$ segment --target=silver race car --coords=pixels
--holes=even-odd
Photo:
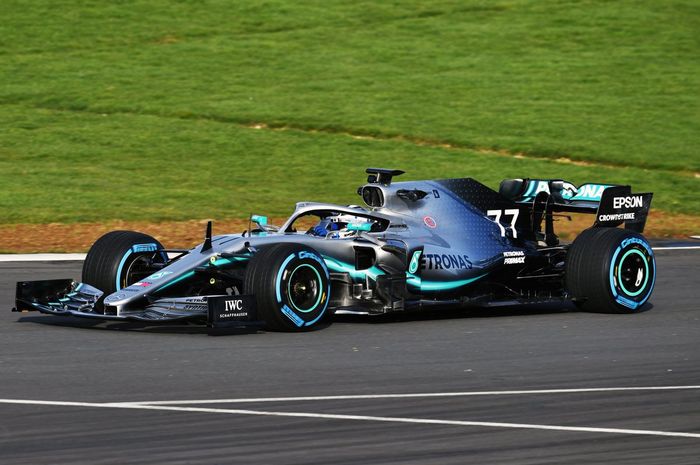
[[[249,229],[239,234],[212,235],[212,223],[208,223],[204,241],[189,250],[165,249],[155,238],[134,231],[112,231],[97,240],[86,255],[80,283],[67,279],[17,282],[16,310],[111,320],[135,320],[149,323],[188,320],[207,324],[210,328],[260,326],[270,330],[294,331],[316,328],[336,313],[375,314],[460,306],[495,306],[571,300],[583,309],[596,312],[637,312],[647,303],[655,283],[655,258],[648,242],[642,234],[652,197],[652,193],[632,194],[630,187],[588,183],[578,187],[564,180],[505,179],[497,192],[471,178],[393,182],[404,171],[370,168],[367,182],[357,190],[365,206],[299,202],[290,218],[280,227],[269,225],[265,216],[252,215]],[[595,213],[594,226],[581,232],[571,245],[561,244],[554,230],[555,219],[569,212]]]

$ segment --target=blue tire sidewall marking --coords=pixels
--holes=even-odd
[[[295,324],[299,327],[303,326],[304,324],[304,320],[302,319],[292,310],[285,304],[281,307],[281,312],[286,316]]]
[[[303,259],[308,258],[312,259],[318,262],[325,270],[326,266],[324,260],[320,257],[314,253],[309,252],[305,251],[300,251],[298,254],[299,259]]]
[[[276,293],[276,297],[279,304],[282,304],[281,285],[282,278],[285,270],[290,261],[296,257],[296,253],[289,255],[284,261],[280,267],[276,279],[275,285]]]
[[[649,298],[654,288],[656,277],[655,258],[651,248],[646,241],[636,238],[629,238],[623,240],[616,250],[610,262],[609,278],[610,284],[610,289],[616,301],[622,305],[632,309],[635,309],[643,305]],[[651,262],[652,281],[649,290],[643,298],[638,301],[634,301],[618,294],[615,284],[615,265],[617,257],[624,247],[630,244],[636,244],[641,245],[646,249]],[[649,264],[644,256],[647,269],[647,274],[646,279],[648,280],[649,272],[648,274]],[[636,295],[630,295],[632,298]],[[622,289],[626,291],[622,285]],[[641,289],[645,289],[643,285]],[[630,252],[628,251],[625,256]],[[636,294],[637,296],[641,291]],[[636,253],[642,253],[638,251]]]
[[[326,290],[326,296],[324,306],[317,317],[313,320],[306,323],[305,326],[310,326],[316,323],[322,318],[326,311],[330,300],[330,290],[331,290],[329,274],[328,269],[325,262],[323,258],[313,253],[308,252],[304,252],[306,256],[315,260],[320,264],[324,271],[326,278],[327,283]],[[298,253],[301,259],[302,252]]]
[[[324,315],[330,300],[330,280],[328,274],[328,270],[323,260],[319,256],[314,253],[306,251],[290,254],[283,262],[276,277],[275,285],[276,297],[282,313],[289,318],[292,322],[298,326],[311,326],[320,320]],[[325,274],[327,283],[326,290],[326,296],[324,306],[317,317],[311,321],[305,322],[297,315],[285,304],[283,303],[281,290],[282,279],[285,270],[290,261],[296,257],[303,259],[309,258],[317,261],[323,269]]]
[[[130,248],[129,248],[122,258],[118,266],[116,276],[116,289],[117,291],[121,289],[120,280],[120,279],[124,265],[125,264],[127,259],[132,253],[132,249]]]
[[[158,251],[157,244],[153,243],[147,243],[145,244],[135,244],[130,247],[126,252],[120,261],[118,266],[115,280],[116,280],[115,286],[116,290],[121,290],[120,279],[124,265],[127,259],[131,254],[136,252],[153,251]],[[164,253],[161,254],[166,258],[167,263],[167,255]]]

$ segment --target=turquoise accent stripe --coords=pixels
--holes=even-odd
[[[371,280],[376,280],[378,276],[386,274],[383,270],[375,266],[365,270],[356,270],[354,266],[340,261],[330,257],[324,256],[325,263],[331,271],[349,273],[352,278],[363,279],[368,276]]]
[[[194,276],[194,271],[190,271],[185,273],[179,277],[167,283],[161,287],[156,290],[160,291],[171,286],[175,284],[191,277]]]
[[[539,184],[539,181],[534,181],[536,182],[530,182],[526,191],[523,195],[522,197],[528,197],[532,196],[533,193],[536,188]]]
[[[624,254],[621,259],[618,268],[618,279],[621,287],[624,292],[629,296],[634,297],[640,294],[644,289],[648,280],[649,272],[649,267],[645,257],[639,250],[635,249],[631,249]],[[621,275],[622,264],[627,256],[634,253],[641,256],[645,267],[645,271],[644,282],[638,291],[634,292],[628,291],[624,285]]]
[[[419,277],[411,273],[407,272],[407,284],[418,288],[422,291],[434,291],[455,289],[471,283],[480,279],[487,275],[488,273],[472,278],[452,281],[424,281]],[[330,257],[324,257],[324,260],[330,270],[338,272],[344,272],[349,274],[353,278],[359,278],[363,279],[368,276],[371,279],[376,280],[379,276],[387,273],[375,266],[365,270],[357,270],[351,265],[334,259]]]
[[[487,275],[488,273],[472,278],[460,280],[440,282],[438,281],[424,281],[419,277],[409,273],[407,273],[407,284],[411,285],[418,288],[422,291],[438,291],[455,289],[464,286],[480,279]]]
[[[248,257],[232,257],[230,258],[220,258],[215,261],[216,262],[211,263],[211,265],[216,267],[242,261],[247,261],[251,259]]]
[[[575,201],[589,201],[594,202],[592,201],[599,202],[602,198],[598,196],[596,197],[590,196],[586,196],[580,195],[582,196],[576,195],[578,196],[575,196],[568,200]]]
[[[414,252],[410,261],[409,267],[409,271],[410,273],[414,273],[418,270],[420,257],[422,253],[422,249]]]
[[[599,202],[605,189],[614,186],[609,185],[595,184],[584,184],[580,186],[579,185],[577,194],[573,196],[570,200],[576,201],[577,200],[588,201],[592,201]]]

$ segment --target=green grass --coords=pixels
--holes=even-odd
[[[261,2],[195,1],[4,1],[0,22],[0,223],[97,221],[107,219],[173,219],[242,217],[253,211],[279,215],[290,212],[295,200],[359,201],[353,194],[369,164],[409,170],[408,178],[473,176],[494,187],[503,177],[562,177],[577,182],[631,183],[635,189],[656,191],[654,206],[669,211],[699,214],[700,124],[700,3],[693,1],[514,1],[294,2],[285,0]],[[533,157],[566,158],[592,163],[587,167],[547,162]],[[484,153],[472,149],[493,149],[526,154],[524,159]],[[244,127],[257,122],[298,130],[276,131]],[[386,140],[357,139],[342,133],[377,136]],[[458,149],[439,147],[446,142]]]
[[[125,114],[98,116],[90,114],[49,110],[27,110],[19,106],[8,106],[0,123],[17,143],[0,161],[4,187],[0,194],[0,207],[6,223],[98,221],[108,218],[151,220],[243,217],[253,212],[278,216],[291,213],[297,200],[308,200],[359,203],[355,190],[365,180],[364,167],[381,165],[404,168],[409,172],[403,179],[471,176],[493,186],[506,177],[559,177],[565,171],[569,180],[580,183],[590,180],[634,184],[638,191],[657,190],[655,201],[674,211],[700,212],[695,200],[697,181],[689,176],[669,176],[667,172],[634,168],[587,167],[479,153],[464,149],[450,150],[397,141],[358,140],[344,135],[290,131],[252,130],[221,122]]]

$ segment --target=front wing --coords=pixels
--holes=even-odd
[[[175,322],[190,321],[204,323],[210,328],[232,328],[250,327],[257,328],[265,324],[258,319],[255,297],[250,295],[224,295],[177,297],[169,297],[150,300],[141,308],[130,309],[113,314],[105,313],[99,310],[99,303],[103,292],[85,283],[76,283],[68,278],[59,280],[27,281],[17,283],[15,305],[12,311],[21,312],[37,311],[46,314],[106,320],[133,321],[149,323]]]

